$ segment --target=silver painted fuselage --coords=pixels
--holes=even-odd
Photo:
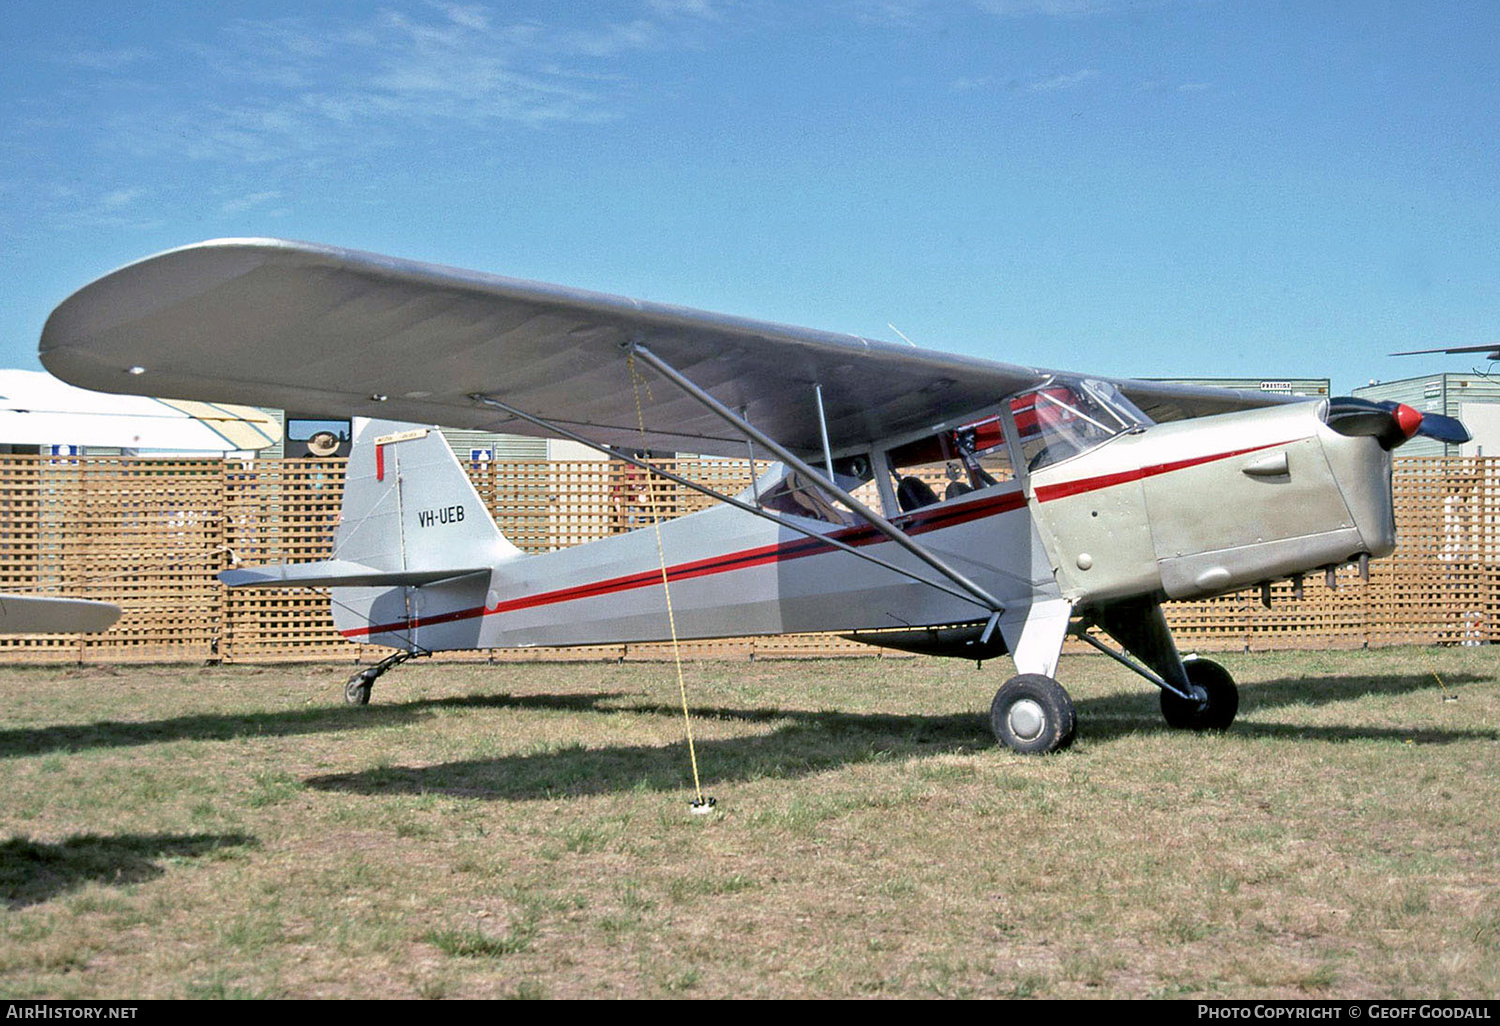
[[[892,573],[887,569],[731,507],[717,507],[661,524],[646,528],[569,549],[517,559],[480,576],[414,589],[337,589],[338,628],[350,639],[430,650],[658,641],[671,637],[662,569],[665,562],[673,618],[679,638],[729,637],[969,621],[983,613],[974,604]],[[952,559],[1004,601],[1026,604],[1034,593],[1053,589],[1053,574],[1036,535],[1020,484],[1010,483],[917,511],[895,521],[933,550]],[[917,573],[923,566],[868,526],[838,527],[806,519],[805,525]],[[412,616],[404,614],[408,591],[416,594]]]
[[[1079,610],[1125,599],[1195,599],[1347,561],[1361,555],[1384,556],[1394,547],[1389,455],[1371,438],[1348,438],[1328,429],[1317,401],[1139,428],[1028,475],[891,518],[893,523],[971,576],[1006,605],[1002,628],[1025,619],[1029,609],[1051,601]],[[503,560],[489,570],[422,587],[335,589],[336,626],[349,639],[416,650],[624,643],[682,639],[933,625],[984,620],[988,610],[742,511],[723,506],[571,549]],[[921,564],[870,527],[805,520],[802,524],[918,574]],[[453,528],[415,510],[402,514],[404,537],[415,542]],[[442,538],[420,544],[441,552]]]
[[[1360,555],[1386,556],[1395,548],[1390,455],[1373,437],[1345,437],[1325,425],[1321,403],[1312,402],[1164,424],[1120,436],[1075,458],[1031,475],[1033,508],[1064,594],[1082,604],[1156,594],[1165,599],[1197,599],[1348,561]]]

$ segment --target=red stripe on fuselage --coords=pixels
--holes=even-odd
[[[659,569],[503,601],[494,606],[478,607],[406,621],[341,631],[346,638],[364,637],[606,595],[660,584],[663,575]],[[715,556],[667,568],[669,582],[680,581],[840,551],[833,546],[815,538],[806,538]],[[893,519],[909,535],[925,533],[1024,508],[1025,496],[1017,490],[947,507],[918,511]],[[863,525],[831,531],[828,536],[856,548],[888,540],[873,527]]]
[[[341,631],[348,638],[371,636],[618,593],[656,585],[663,577],[658,569],[500,602],[493,607],[481,606],[413,620]],[[814,538],[797,540],[712,557],[667,568],[668,581],[681,581],[839,551],[833,546]],[[1023,494],[1018,490],[949,506],[917,511],[892,519],[909,535],[921,534],[1020,509],[1026,504]],[[1284,445],[1287,441],[1182,460],[1037,488],[1037,501],[1046,502]],[[866,525],[839,529],[827,535],[856,548],[888,540],[874,528]]]
[[[1290,442],[1278,442],[1229,452],[1212,454],[1173,462],[1147,466],[1118,473],[1039,487],[1035,490],[1038,502],[1046,502],[1160,475],[1288,444]]]

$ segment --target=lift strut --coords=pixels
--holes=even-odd
[[[644,346],[637,343],[628,343],[629,350],[706,408],[746,436],[762,446],[788,466],[820,482],[820,487],[867,523],[970,595],[993,614],[1003,612],[1004,605],[989,592],[929,549],[923,546],[832,482],[832,467],[827,468],[827,474],[821,474],[794,454],[746,421]]]
[[[500,410],[510,415],[585,446],[744,511],[770,521],[917,582],[992,611],[990,606],[948,585],[916,573],[822,533],[780,516],[759,506],[750,504],[648,462],[615,447],[594,441],[563,426],[528,413],[493,396],[475,393],[468,396],[471,400]]]

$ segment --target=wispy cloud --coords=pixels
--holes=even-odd
[[[477,4],[465,5],[453,3],[430,2],[430,6],[443,12],[455,24],[482,32],[489,28],[490,21],[487,8]]]
[[[140,187],[120,188],[101,193],[73,187],[60,187],[53,190],[50,199],[56,206],[58,227],[69,229],[116,229],[139,230],[157,228],[163,220],[142,202],[150,196],[150,191]]]
[[[221,213],[233,215],[261,207],[282,196],[282,192],[278,190],[264,190],[235,198],[222,204],[220,208]]]
[[[115,190],[106,194],[98,201],[101,208],[111,210],[117,210],[129,206],[137,200],[146,195],[146,190],[141,187]]]
[[[632,88],[623,59],[629,54],[697,45],[697,34],[719,11],[709,0],[642,0],[633,8],[638,17],[562,23],[511,19],[504,7],[428,0],[401,10],[387,8],[354,20],[308,17],[230,21],[214,37],[162,45],[198,69],[199,74],[173,97],[123,113],[113,126],[118,146],[139,156],[169,150],[188,159],[252,162],[367,149],[412,128],[464,127],[478,131],[499,122],[535,127],[608,122],[628,114]],[[75,62],[114,71],[151,58],[146,52],[106,54],[75,55]]]
[[[1077,88],[1097,78],[1099,72],[1094,69],[1084,69],[1079,71],[1059,75],[1033,82],[1027,88],[1034,92],[1051,92]]]
[[[659,16],[681,16],[701,18],[715,18],[721,15],[720,7],[710,0],[648,0],[648,8]]]
[[[79,50],[66,54],[61,58],[66,62],[84,68],[98,71],[117,72],[125,70],[153,59],[152,51],[142,48],[118,48],[99,50]]]
[[[1052,17],[1077,17],[1108,12],[1120,9],[1124,4],[1119,0],[973,0],[979,9],[998,16],[1013,17],[1032,15]]]
[[[1194,81],[1174,84],[1153,79],[1140,82],[1134,88],[1137,93],[1158,93],[1197,94],[1212,91],[1215,87],[1214,83]]]
[[[62,228],[151,228],[169,211],[195,205],[205,216],[274,216],[287,213],[299,178],[339,168],[387,167],[410,161],[422,145],[497,148],[508,134],[583,129],[628,118],[645,99],[635,57],[701,49],[722,24],[723,14],[743,0],[644,0],[517,14],[513,5],[473,0],[388,0],[380,7],[310,5],[297,17],[231,18],[131,46],[80,45],[50,58],[67,69],[65,92],[39,93],[27,106],[5,112],[0,134],[12,133],[0,174],[76,183],[73,196],[39,192],[36,212]],[[184,183],[206,177],[223,186],[191,197]],[[153,183],[151,191],[119,186],[124,175]],[[47,167],[25,161],[26,153],[59,154]]]

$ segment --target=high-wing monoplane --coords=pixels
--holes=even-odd
[[[1458,421],[1347,397],[1315,400],[1068,373],[942,353],[315,245],[269,240],[222,240],[176,249],[127,266],[83,288],[54,310],[41,337],[41,361],[58,376],[90,388],[283,406],[361,417],[332,560],[225,572],[229,586],[332,587],[337,628],[347,637],[398,649],[389,659],[350,678],[348,699],[364,703],[379,672],[416,653],[503,646],[551,646],[828,631],[931,655],[984,659],[1009,654],[1017,672],[994,695],[989,722],[1000,742],[1020,752],[1052,752],[1073,739],[1074,706],[1054,675],[1070,631],[1112,655],[1159,688],[1166,722],[1189,729],[1227,728],[1238,708],[1231,676],[1210,660],[1181,658],[1161,607],[1390,554],[1395,545],[1390,452],[1417,433],[1466,438]],[[525,556],[501,535],[441,437],[428,424],[574,439],[653,474],[644,450],[775,460],[749,489],[699,513],[566,550]]]

